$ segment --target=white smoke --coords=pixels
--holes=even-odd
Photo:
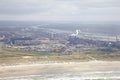
[[[71,36],[78,36],[79,34],[80,32],[81,34],[81,30],[78,30],[77,28],[76,32],[71,34]]]

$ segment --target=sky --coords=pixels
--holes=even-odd
[[[120,21],[120,0],[0,0],[0,20],[7,20],[24,21]]]

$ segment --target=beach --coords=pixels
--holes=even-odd
[[[118,72],[116,76],[118,76],[119,78],[120,72],[119,74],[120,68],[120,61],[89,61],[87,62],[58,62],[60,63],[54,62],[55,63],[51,62],[47,62],[43,63],[45,62],[33,63],[29,64],[13,65],[1,65],[0,68],[0,76],[1,80],[2,80],[2,78],[16,77],[23,76],[39,75],[54,75],[54,76],[56,75],[57,77],[57,74],[63,74],[61,75],[71,73],[75,74],[80,73],[95,72],[93,73],[100,72],[111,72],[112,74],[112,70],[114,72]]]

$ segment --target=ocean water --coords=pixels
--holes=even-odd
[[[120,71],[109,71],[105,72],[86,72],[74,73],[70,73],[56,74],[50,74],[38,75],[34,75],[24,76],[14,77],[0,78],[0,80],[120,80]]]

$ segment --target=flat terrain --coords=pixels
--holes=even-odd
[[[84,72],[103,71],[120,71],[120,62],[118,61],[111,62],[105,61],[91,61],[87,62],[77,62],[61,63],[41,63],[31,64],[11,66],[0,66],[0,75],[1,79],[3,77],[18,76],[34,75],[39,75],[43,74],[41,75],[48,74],[55,74],[62,73],[60,74],[65,73],[75,73]]]
[[[98,51],[88,51],[76,53],[74,53],[70,55],[60,55],[60,53],[55,53],[45,54],[41,53],[29,52],[18,50],[12,49],[14,50],[10,49],[4,49],[0,50],[0,65],[7,65],[27,63],[33,63],[44,62],[42,61],[47,62],[81,62],[85,61],[84,62],[93,60],[102,61],[120,61],[120,56],[119,52],[115,53],[108,54]]]
[[[83,51],[75,53],[70,54],[54,53],[41,53],[33,52],[18,50],[19,49],[6,48],[5,49],[4,44],[1,43],[0,46],[0,65],[15,65],[13,64],[17,65],[15,64],[33,63],[44,62],[42,61],[47,62],[81,62],[85,61],[84,62],[93,60],[102,61],[120,61],[120,52],[115,52],[111,53],[99,51],[94,50],[88,51]]]
[[[103,71],[120,71],[120,52],[111,53],[107,53],[99,51],[94,50],[88,51],[84,51],[77,53],[73,53],[70,55],[58,53],[42,54],[44,53],[29,52],[16,49],[6,48],[5,49],[3,44],[0,44],[0,79],[2,80],[3,78],[10,77],[34,75],[41,75],[54,74],[72,73],[86,72]]]

